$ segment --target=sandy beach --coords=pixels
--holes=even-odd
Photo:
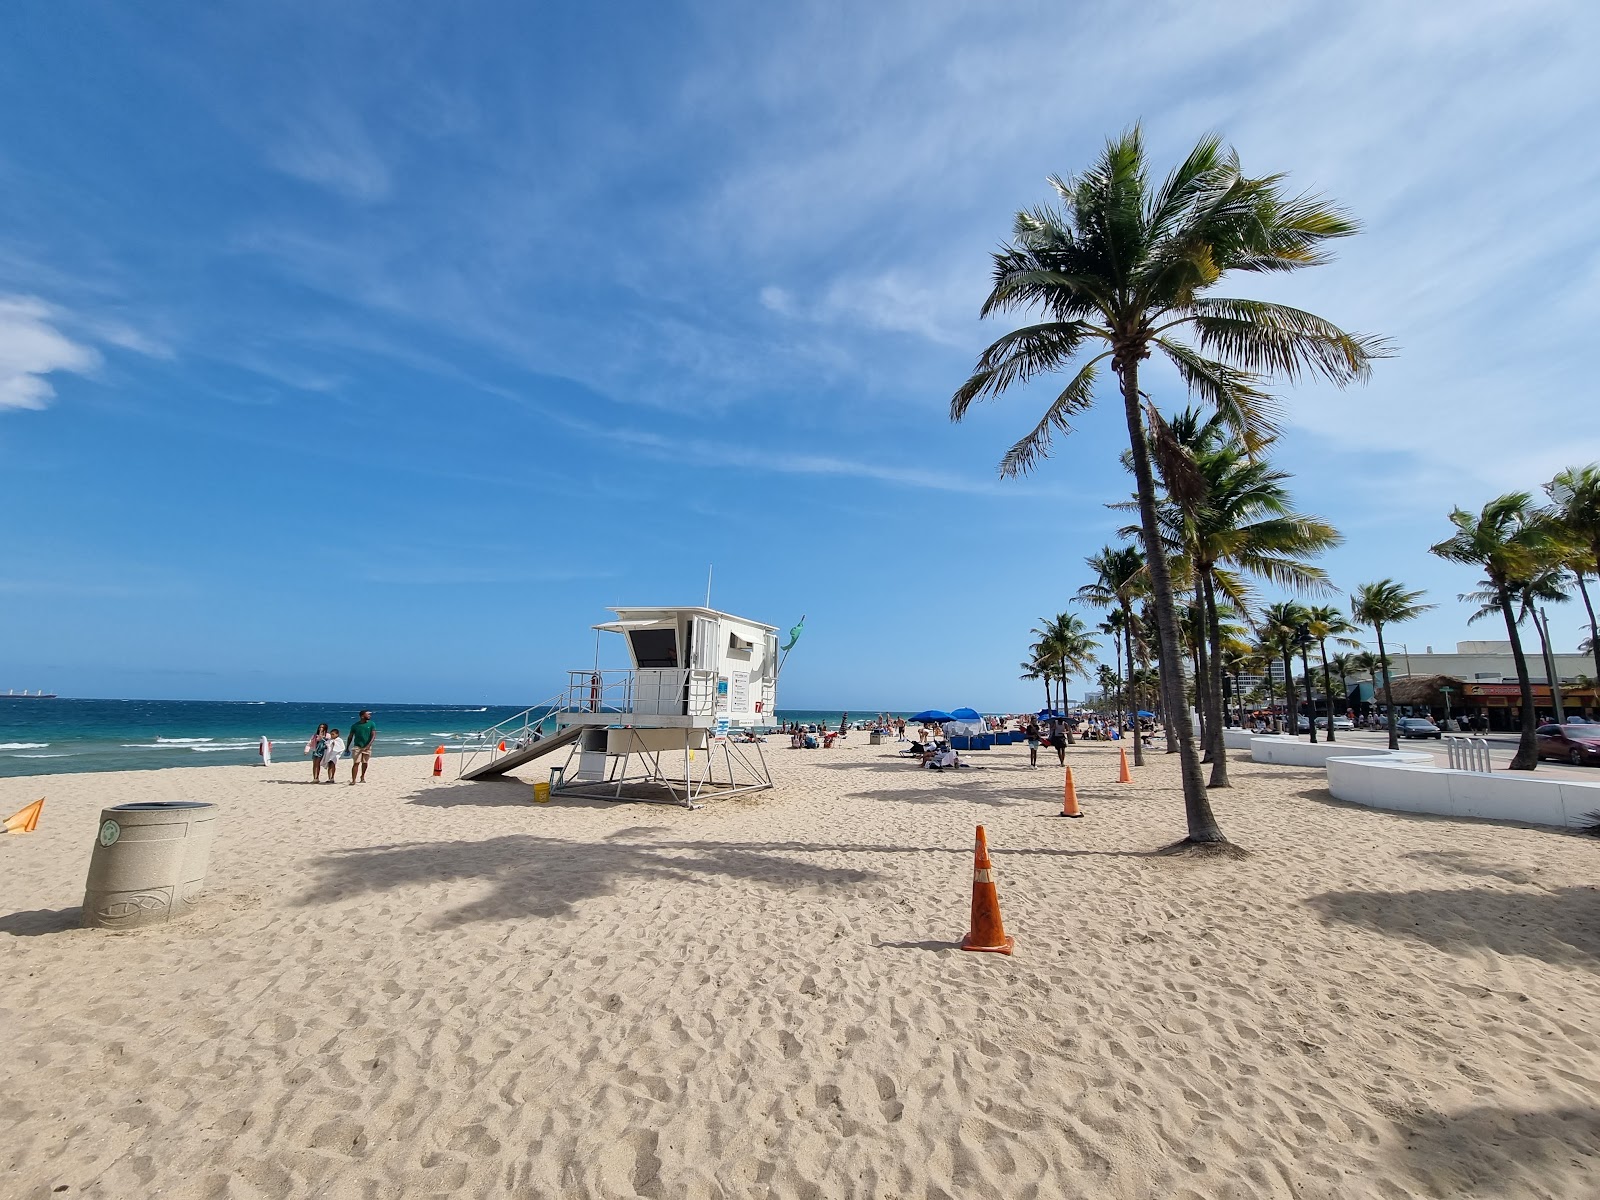
[[[1183,831],[1175,760],[1156,753],[1133,785],[1116,785],[1114,749],[1072,748],[1086,820],[1059,820],[1060,770],[1027,768],[1022,746],[972,756],[973,771],[921,772],[858,734],[834,751],[796,752],[769,742],[777,788],[699,810],[572,799],[534,807],[526,782],[434,783],[427,759],[381,759],[366,787],[310,786],[302,763],[0,780],[0,813],[48,796],[38,832],[0,839],[0,1192],[9,1197],[879,1197],[1571,1197],[1600,1194],[1600,910],[1594,841],[1547,830],[1372,812],[1330,801],[1320,771],[1235,764],[1236,788],[1214,797],[1223,828],[1252,854],[1242,862],[1151,857]],[[212,799],[224,806],[204,910],[187,923],[120,935],[74,927],[100,807],[140,799]],[[964,953],[973,830],[986,825],[1015,958]]]

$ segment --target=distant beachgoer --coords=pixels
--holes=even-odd
[[[1064,766],[1065,762],[1065,750],[1067,743],[1064,722],[1059,718],[1051,718],[1049,728],[1049,743],[1057,752],[1060,763]]]
[[[375,729],[369,710],[360,710],[358,722],[350,728],[349,746],[351,757],[351,773],[350,786],[366,781],[367,768],[370,761],[372,745],[375,739]]]
[[[1037,757],[1041,739],[1040,729],[1036,719],[1030,719],[1025,731],[1026,740],[1029,750],[1029,766],[1037,768]]]
[[[329,725],[323,721],[305,745],[304,753],[311,756],[313,772],[313,782],[321,782],[322,760],[328,738]]]
[[[336,727],[329,731],[328,739],[324,747],[323,760],[328,782],[336,782],[336,770],[339,759],[345,751],[345,743]]]

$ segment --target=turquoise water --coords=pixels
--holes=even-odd
[[[321,721],[347,731],[361,707],[371,708],[378,731],[374,756],[430,753],[437,745],[459,750],[463,737],[498,724],[523,711],[519,706],[381,705],[341,702],[313,703],[116,700],[96,699],[0,700],[0,776],[25,776],[60,773],[256,763],[259,738],[271,739],[276,761],[301,760],[304,744]],[[837,725],[844,714],[836,710],[780,710],[778,720]],[[852,719],[871,717],[872,713],[852,713]]]

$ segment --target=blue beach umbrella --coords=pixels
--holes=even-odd
[[[925,710],[909,718],[910,723],[922,724],[951,722],[958,718],[941,710]]]
[[[1067,715],[1055,710],[1045,709],[1047,710],[1040,710],[1037,714],[1038,719],[1044,720],[1055,719],[1065,719]]]
[[[1156,714],[1146,710],[1139,710],[1136,715],[1141,718],[1154,719]]]
[[[979,721],[982,719],[981,715],[969,707],[964,707],[953,710],[950,715],[954,720],[961,721]]]

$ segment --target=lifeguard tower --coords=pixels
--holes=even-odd
[[[564,747],[567,761],[551,771],[551,793],[625,800],[662,800],[696,808],[705,797],[735,795],[771,787],[770,773],[753,729],[773,724],[779,650],[776,627],[703,607],[612,608],[615,618],[593,628],[625,637],[631,668],[569,670],[567,688],[552,700],[479,735],[463,754],[461,779],[480,779],[504,774]]]

